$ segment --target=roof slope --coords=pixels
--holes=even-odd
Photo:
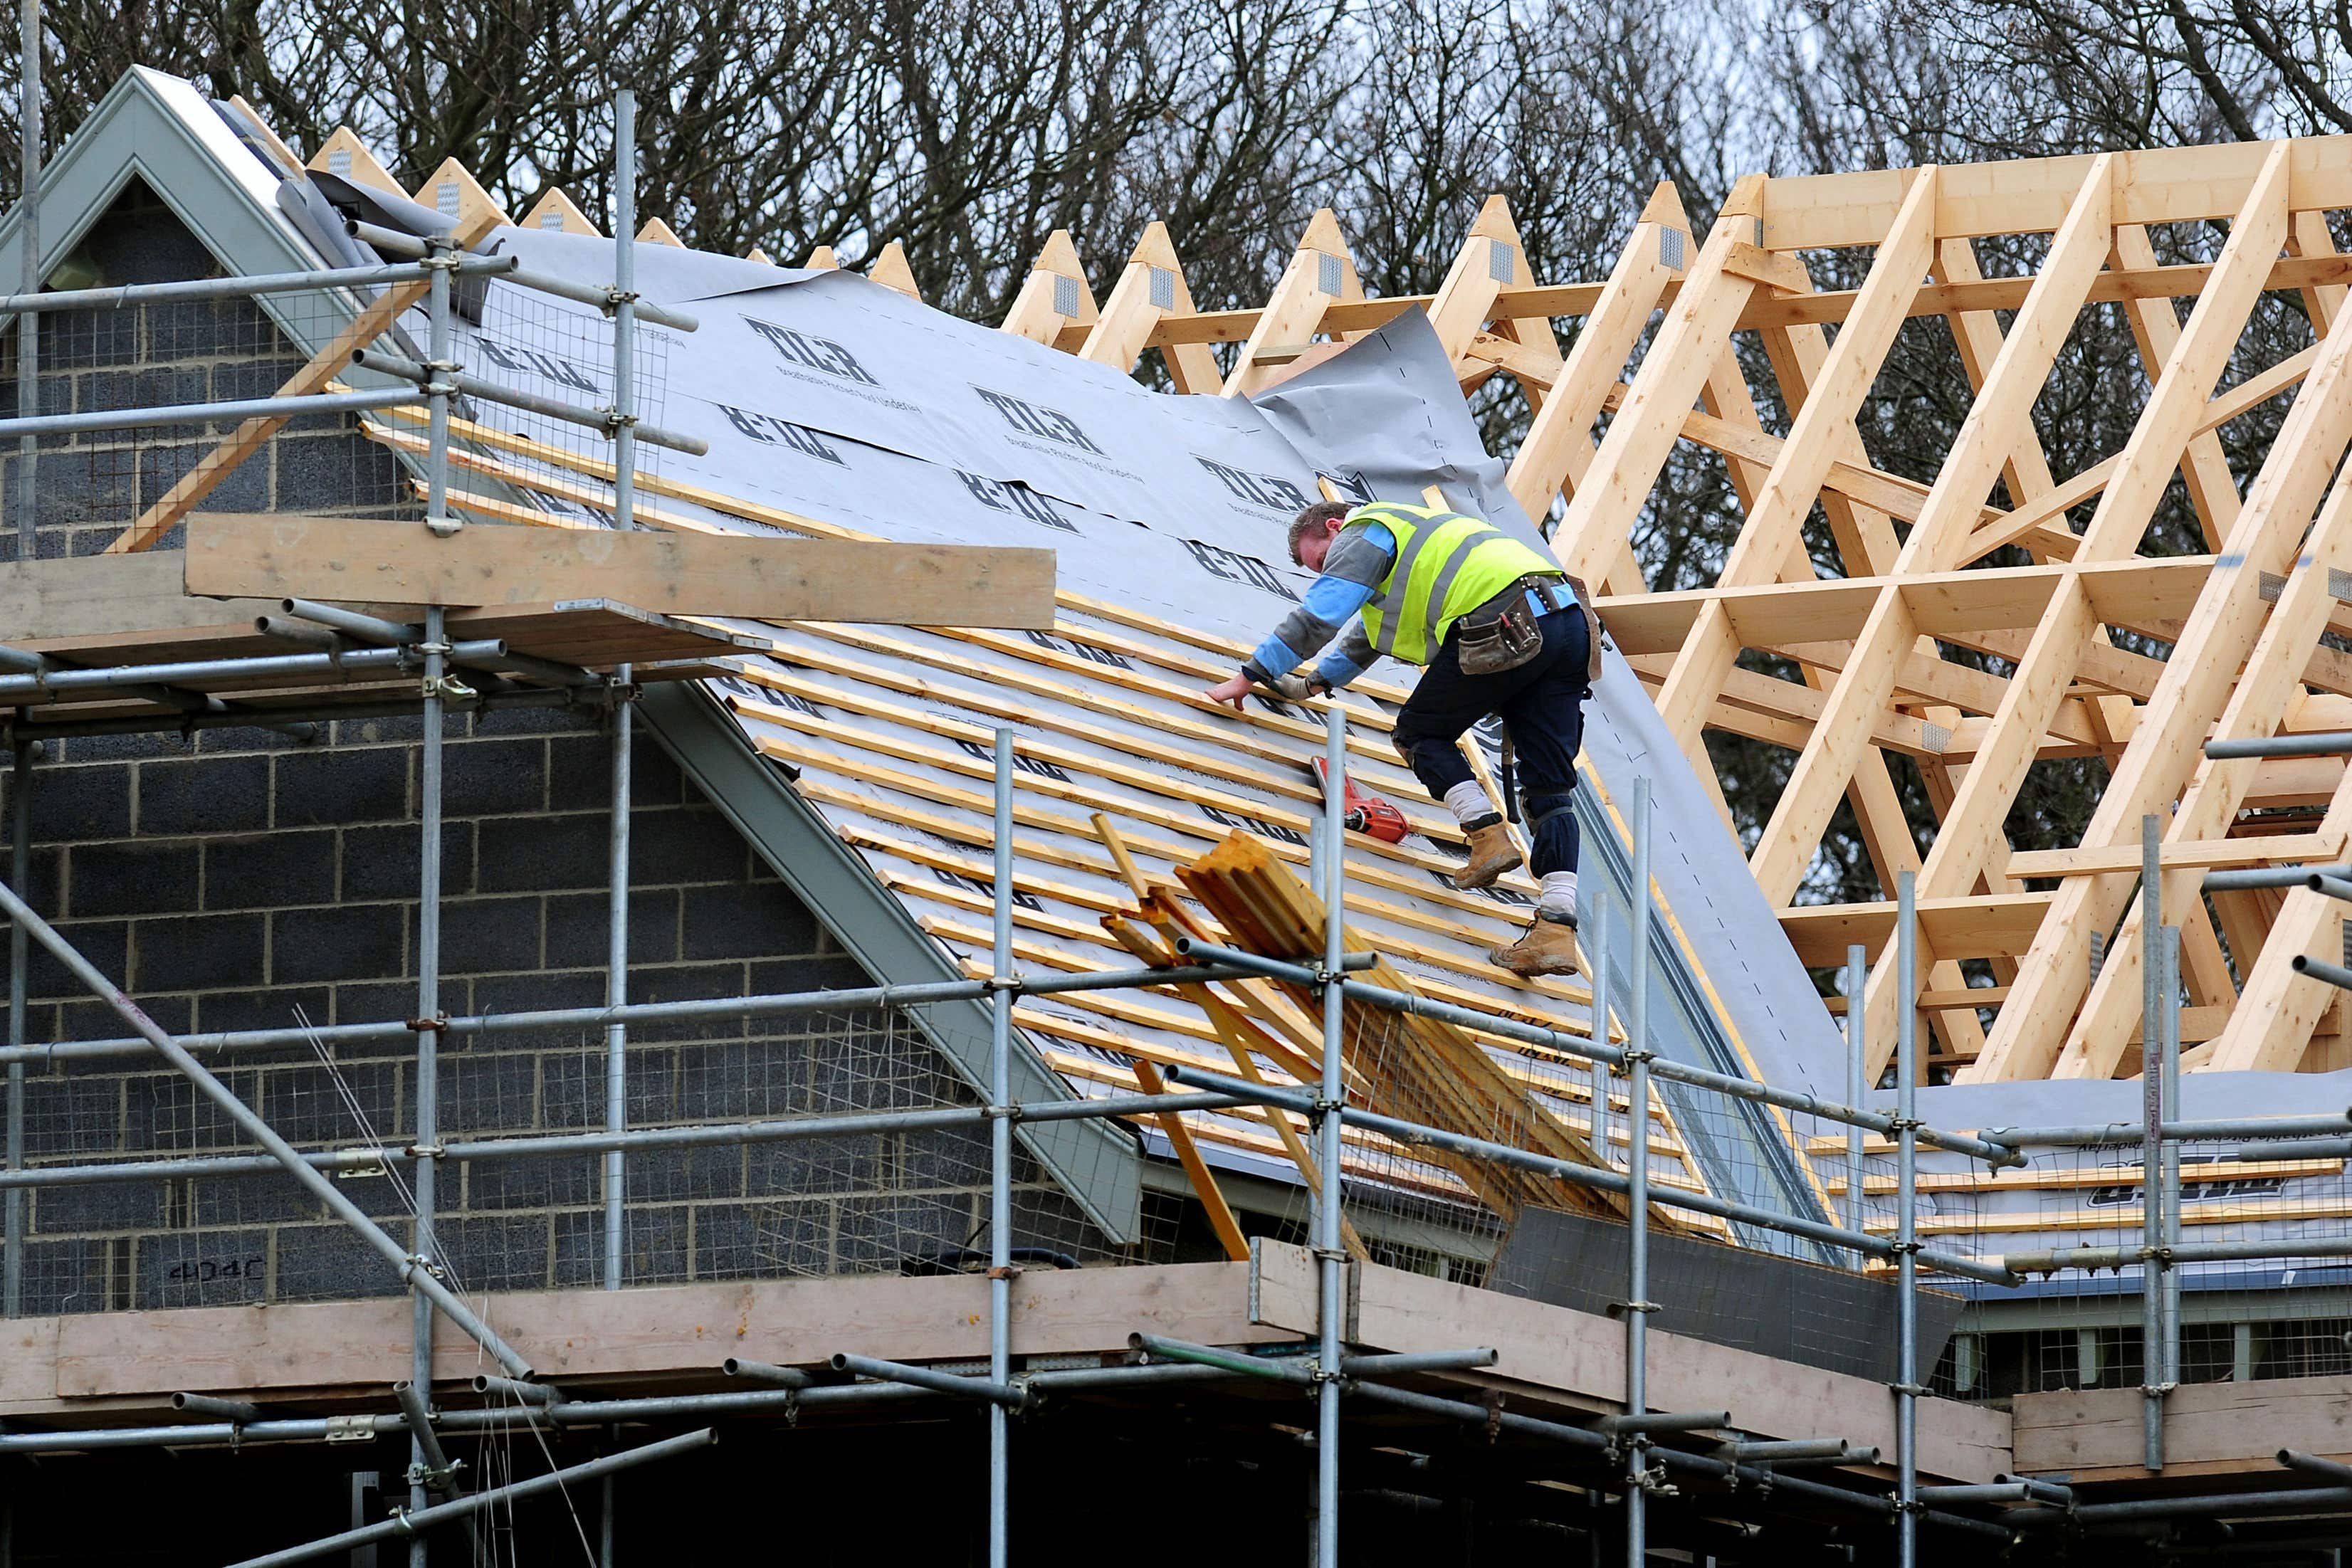
[[[1533,536],[1483,449],[1425,319],[1411,313],[1257,402],[1156,394],[1112,370],[948,317],[852,275],[797,272],[662,249],[640,254],[640,287],[653,298],[692,305],[702,329],[667,341],[659,420],[709,439],[707,457],[664,455],[638,515],[656,526],[856,533],[897,539],[1051,545],[1058,550],[1063,612],[1054,633],[730,622],[773,643],[723,694],[755,747],[799,773],[797,787],[958,961],[977,971],[989,946],[990,741],[998,724],[1017,730],[1016,948],[1024,964],[1068,970],[1129,962],[1098,921],[1131,900],[1089,818],[1107,813],[1148,873],[1163,873],[1241,827],[1302,868],[1310,862],[1320,796],[1307,764],[1320,748],[1321,717],[1261,698],[1238,717],[1200,698],[1309,580],[1280,558],[1280,527],[1323,478],[1348,494],[1416,497],[1428,484]],[[1637,681],[1614,655],[1591,712],[1583,797],[1588,875],[1623,910],[1631,871],[1625,813],[1636,773],[1651,777],[1658,800],[1655,881],[1665,910],[1654,947],[1652,1013],[1669,1053],[1697,1064],[1809,1087],[1836,1073],[1838,1037],[1682,758],[1665,743]],[[1453,889],[1461,836],[1401,764],[1385,737],[1412,673],[1386,665],[1350,701],[1352,769],[1406,811],[1417,831],[1399,846],[1349,836],[1350,916],[1433,996],[1577,1030],[1586,1028],[1590,995],[1583,982],[1519,981],[1486,962],[1486,951],[1524,924],[1535,888],[1520,875],[1485,894]],[[1222,1064],[1217,1032],[1196,1008],[1174,996],[1094,993],[1025,1001],[1020,1021],[1074,1085],[1101,1093],[1132,1086],[1127,1054]],[[1663,1105],[1680,1178],[1766,1202],[1804,1202],[1804,1179],[1770,1113],[1693,1121]],[[608,493],[579,459],[516,439],[464,460],[477,507],[495,517],[594,526]],[[495,284],[468,351],[531,390],[602,397],[602,366],[586,354],[553,363],[500,329]],[[534,267],[591,278],[610,263],[604,243],[526,231],[502,236]],[[1509,1068],[1580,1118],[1587,1074],[1513,1052]],[[1203,1138],[1244,1161],[1279,1152],[1254,1118],[1202,1118]]]
[[[1157,394],[1117,371],[952,318],[856,277],[646,246],[637,256],[639,289],[702,318],[691,337],[646,333],[641,416],[709,438],[706,458],[664,455],[641,484],[640,519],[654,526],[1055,546],[1065,591],[1055,633],[737,623],[772,647],[720,692],[753,748],[794,770],[797,789],[951,962],[974,968],[987,952],[990,729],[1009,723],[1019,734],[1016,933],[1024,965],[1066,969],[1126,966],[1097,918],[1128,898],[1088,817],[1108,814],[1148,872],[1162,872],[1242,827],[1300,866],[1311,861],[1320,717],[1262,700],[1238,717],[1199,698],[1307,580],[1279,559],[1279,526],[1324,477],[1349,495],[1417,497],[1425,485],[1533,537],[1477,436],[1425,318],[1411,311],[1257,401]],[[1660,1050],[1683,1061],[1807,1087],[1835,1075],[1838,1043],[1801,968],[1631,672],[1613,656],[1592,710],[1582,788],[1587,887],[1607,883],[1622,911],[1629,869],[1623,812],[1636,771],[1651,776],[1660,801],[1651,1015]],[[1349,699],[1358,780],[1397,801],[1420,831],[1399,846],[1350,838],[1350,919],[1433,995],[1579,1031],[1590,1004],[1582,983],[1522,982],[1486,964],[1484,952],[1524,923],[1534,888],[1521,876],[1483,894],[1451,888],[1460,838],[1384,740],[1411,673],[1388,667]],[[562,526],[601,526],[611,470],[547,423],[487,404],[466,409],[457,485],[478,517]],[[1222,1063],[1214,1031],[1196,1008],[1172,995],[1099,993],[1024,1002],[1020,1022],[1044,1058],[1081,1093],[1128,1087],[1129,1055]],[[475,372],[578,404],[610,401],[609,327],[597,313],[494,283],[470,307],[459,354]],[[1752,1107],[1702,1113],[1667,1092],[1653,1136],[1662,1179],[1801,1208],[1815,1201],[1778,1117]],[[215,190],[270,236],[271,267],[306,249],[308,193],[264,202],[274,166],[213,122],[190,145],[230,174]],[[543,271],[609,279],[610,245],[555,231],[500,229],[494,239]],[[1591,1091],[1584,1071],[1507,1050],[1504,1063],[1577,1125]],[[1278,1148],[1260,1118],[1208,1117],[1202,1133],[1229,1161],[1262,1163]],[[136,78],[121,90],[191,123],[212,117],[195,94]],[[377,434],[413,454],[415,426],[389,417]]]

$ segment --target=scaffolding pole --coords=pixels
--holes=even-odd
[[[37,295],[47,278],[39,219],[43,131],[42,67],[42,27],[40,0],[20,0],[19,23],[20,74],[19,85],[20,198],[17,210],[22,294]],[[19,437],[16,481],[17,561],[27,570],[37,557],[36,471],[37,463],[37,433],[28,430]],[[17,318],[16,409],[20,420],[34,420],[39,413],[38,378],[39,321],[37,315]]]
[[[615,444],[614,528],[621,533],[634,529],[635,440],[633,380],[635,99],[633,90],[624,88],[614,94],[614,281],[613,319],[613,402],[610,426]],[[611,753],[611,809],[608,888],[607,1007],[619,1008],[627,1001],[633,747],[633,667],[626,663],[617,665],[607,685]],[[623,1284],[626,1156],[616,1148],[604,1158],[604,1287],[616,1291]],[[628,1078],[626,1023],[615,1022],[606,1026],[606,1130],[617,1134],[625,1129]],[[599,1517],[599,1568],[616,1568],[617,1477],[609,1471],[601,1481]]]
[[[591,1133],[528,1135],[500,1139],[443,1142],[436,1153],[441,1162],[486,1163],[535,1156],[590,1155],[838,1137],[898,1134],[981,1125],[992,1118],[988,1106],[799,1117],[777,1120]],[[173,1180],[253,1176],[280,1173],[281,1163],[267,1155],[173,1157],[45,1166],[0,1175],[0,1190]],[[1227,1109],[1252,1103],[1213,1091],[1182,1094],[1137,1095],[1024,1103],[1013,1107],[1022,1122],[1157,1116],[1186,1111]],[[319,1171],[358,1176],[416,1156],[414,1147],[363,1146],[298,1155],[302,1162]]]
[[[992,982],[996,988],[991,1010],[990,1104],[990,1184],[989,1354],[990,1380],[1001,1385],[1010,1382],[1011,1184],[1012,1136],[1010,1073],[1014,979],[1012,924],[1014,736],[1010,727],[996,729],[993,739],[992,894]],[[1001,1403],[989,1406],[988,1547],[990,1568],[1007,1568],[1009,1558],[1009,1441],[1011,1411]]]
[[[1604,1046],[1610,1043],[1611,951],[1607,935],[1608,906],[1605,891],[1596,876],[1589,892],[1580,887],[1578,900],[1580,909],[1580,936],[1590,936],[1585,945],[1591,984],[1588,1020],[1589,1039]],[[1587,1060],[1590,1091],[1589,1141],[1598,1162],[1607,1166],[1612,1161],[1609,1140],[1609,1097],[1612,1075],[1604,1061],[1597,1054]]]
[[[415,1021],[415,1151],[411,1187],[416,1207],[414,1226],[411,1382],[421,1391],[432,1388],[434,1312],[423,1284],[440,1278],[436,1245],[438,1040],[444,739],[441,685],[444,675],[444,610],[434,605],[426,609],[419,803],[419,905],[417,924],[417,1010]],[[431,1505],[422,1473],[431,1461],[421,1438],[412,1437],[410,1510],[420,1512]],[[446,344],[446,273],[436,276],[436,344]],[[411,1568],[425,1568],[429,1549],[421,1537],[410,1542]],[[446,405],[436,420],[437,439],[446,443]],[[428,513],[428,524],[441,514],[437,504]]]
[[[990,998],[994,988],[982,978],[648,1003],[545,1009],[457,1017],[443,1019],[441,1033],[453,1038],[523,1030],[600,1030],[614,1023],[690,1022],[736,1016],[776,1017],[812,1012],[914,1008]],[[1217,963],[1195,963],[1171,967],[1037,974],[1016,977],[1019,991],[1027,996],[1246,979],[1263,971],[1255,967]],[[407,1021],[380,1020],[342,1025],[208,1032],[179,1037],[190,1050],[208,1052],[404,1040],[414,1032]],[[100,1040],[37,1042],[13,1051],[0,1049],[0,1061],[42,1063],[141,1055],[150,1049],[144,1039],[130,1037]],[[1375,954],[1349,954],[1344,965],[1349,971],[1371,967]]]
[[[614,314],[614,362],[616,455],[614,526],[620,532],[633,529],[634,455],[630,425],[632,319],[625,296],[633,286],[633,255],[635,97],[625,88],[615,93],[615,287],[623,297]],[[621,664],[607,685],[611,745],[606,1007],[616,1010],[626,1004],[629,925],[633,707],[623,695],[631,680],[631,666]],[[624,1282],[625,1156],[616,1147],[604,1161],[604,1285],[618,1291]],[[626,1023],[615,1019],[605,1026],[605,1130],[617,1134],[625,1129],[627,1088]],[[605,1482],[608,1506],[612,1482]],[[609,1530],[605,1555],[610,1560]]]
[[[432,272],[428,293],[428,356],[423,367],[427,378],[420,384],[428,408],[428,444],[426,458],[426,526],[435,535],[448,536],[462,528],[462,520],[447,515],[448,444],[450,403],[459,366],[455,362],[451,303],[451,271],[457,260],[449,232],[428,235],[423,266]]]
[[[1916,1234],[1917,1123],[1915,1115],[1916,1009],[1916,914],[1914,873],[1906,870],[1898,873],[1897,967],[1898,995],[1906,1000],[1898,1010],[1895,1126],[1898,1164],[1896,1265],[1897,1269],[1896,1419],[1897,1476],[1896,1521],[1899,1568],[1912,1568],[1916,1560],[1917,1489],[1917,1398],[1924,1391],[1917,1383],[1917,1264],[1920,1249]]]
[[[429,278],[429,274],[418,263],[404,262],[276,274],[258,274],[66,290],[49,290],[0,297],[0,318],[78,310],[112,310],[138,305],[256,298],[263,295],[382,287]],[[456,269],[459,276],[505,276],[517,272],[518,256],[467,256],[459,260]]]
[[[30,801],[36,744],[20,740],[16,746],[10,788],[11,847],[9,885],[17,888],[30,888]],[[12,1186],[5,1198],[5,1260],[0,1258],[0,1311],[10,1320],[23,1315],[25,1229],[25,1191]],[[10,977],[6,1023],[7,1044],[13,1053],[21,1052],[26,1037],[29,955],[27,934],[23,923],[12,921],[9,936]],[[5,1167],[13,1175],[24,1169],[26,1068],[20,1054],[12,1054],[7,1064],[5,1119]]]
[[[1344,1078],[1343,1040],[1345,987],[1340,979],[1345,951],[1345,812],[1347,716],[1344,706],[1334,699],[1327,706],[1322,803],[1325,939],[1320,991],[1322,1035],[1319,1091],[1317,1106],[1318,1163],[1323,1178],[1315,1190],[1315,1231],[1318,1270],[1318,1328],[1316,1521],[1315,1559],[1319,1568],[1338,1568],[1339,1561],[1339,1407],[1346,1257],[1342,1246]]]
[[[1646,775],[1634,779],[1632,807],[1633,846],[1631,928],[1627,970],[1630,990],[1627,1044],[1623,1053],[1628,1077],[1628,1148],[1627,1160],[1628,1259],[1627,1292],[1623,1304],[1625,1337],[1624,1416],[1633,1421],[1646,1414],[1646,1321],[1655,1306],[1648,1299],[1648,1249],[1650,1062],[1647,1001],[1651,920],[1651,785]],[[1638,1426],[1625,1436],[1625,1555],[1628,1568],[1643,1568],[1647,1556],[1648,1437]]]
[[[2144,1126],[2141,1177],[2143,1213],[2141,1260],[2143,1468],[2159,1473],[2164,1466],[2162,1345],[2163,1129],[2166,1113],[2162,1039],[2167,1012],[2161,866],[2162,824],[2157,814],[2143,815],[2141,904],[2143,988],[2141,1031]]]
[[[1866,1008],[1864,1004],[1868,977],[1867,948],[1860,943],[1849,946],[1847,967],[1847,1103],[1861,1106],[1866,1089]],[[1848,1228],[1859,1234],[1865,1230],[1864,1198],[1864,1138],[1862,1127],[1849,1123],[1846,1133],[1845,1170]],[[1852,1263],[1858,1273],[1867,1267],[1863,1254],[1855,1253]]]
[[[2182,1203],[2180,1147],[2177,1140],[2167,1139],[2162,1146],[2161,1182],[2166,1213],[2162,1239],[2165,1252],[2163,1330],[2164,1333],[2163,1381],[2168,1392],[2179,1386],[2182,1274],[2170,1264],[2171,1250],[2179,1244]],[[2168,1115],[2180,1106],[2180,1067],[2182,993],[2181,954],[2182,927],[2168,927],[2165,951],[2166,972],[2164,1046],[2162,1070],[2163,1088]]]

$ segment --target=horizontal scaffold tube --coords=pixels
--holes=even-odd
[[[988,1124],[991,1108],[975,1105],[907,1111],[807,1115],[763,1121],[443,1142],[436,1156],[444,1161],[485,1162],[535,1156],[558,1156],[780,1142],[808,1138],[915,1133]],[[269,1155],[224,1155],[100,1162],[0,1170],[0,1190],[199,1178],[239,1177],[283,1172],[283,1164]],[[1223,1092],[1202,1092],[1185,1094],[1132,1095],[1040,1103],[1017,1106],[1019,1121],[1050,1121],[1156,1115],[1182,1112],[1229,1109],[1247,1103]],[[413,1148],[367,1146],[303,1154],[300,1158],[313,1169],[349,1176],[372,1173],[388,1163],[415,1158]]]
[[[2304,955],[2296,955],[2290,961],[2291,967],[2295,974],[2319,980],[2338,989],[2352,990],[2352,968]],[[2333,878],[2314,877],[2310,881],[2315,884],[2327,883],[2338,887],[2346,885]],[[2333,892],[2333,887],[2315,886],[2317,891]]]
[[[1261,1356],[1245,1350],[1224,1348],[1138,1333],[1129,1334],[1129,1353],[1156,1356],[1163,1360],[1213,1368],[1230,1374],[1313,1387],[1318,1381],[1316,1366],[1306,1359],[1301,1346],[1286,1346],[1282,1356]]]
[[[163,713],[82,720],[70,719],[16,724],[10,733],[23,740],[218,728],[281,728],[275,711],[267,720],[257,720],[253,709],[227,708],[220,712]],[[511,707],[563,706],[575,699],[569,690],[519,689],[482,691],[461,702],[445,698],[445,711],[477,712]],[[331,717],[340,721],[412,715],[419,710],[422,695],[412,695],[404,698],[333,704]],[[284,732],[289,733],[298,727],[283,726]]]
[[[2352,1236],[2340,1235],[2223,1242],[2173,1243],[2155,1249],[2162,1261],[2170,1264],[2278,1260],[2296,1258],[2352,1256]],[[2014,1274],[2047,1274],[2068,1269],[2088,1270],[2116,1270],[2147,1261],[2142,1246],[2064,1248],[2001,1254],[1997,1257]],[[2296,1217],[2284,1213],[2278,1218],[2290,1221]]]
[[[420,390],[376,390],[296,395],[0,419],[0,440],[43,434],[65,434],[212,423],[240,423],[250,419],[289,419],[309,414],[373,411],[422,402],[425,396]]]
[[[506,1429],[523,1422],[583,1427],[670,1419],[700,1419],[730,1416],[789,1417],[801,1411],[931,1400],[950,1396],[938,1388],[894,1380],[802,1387],[786,1385],[721,1393],[607,1399],[575,1398],[547,1407],[504,1405],[431,1412],[432,1428],[442,1434]],[[341,1419],[310,1416],[236,1423],[225,1421],[80,1430],[0,1432],[0,1455],[64,1454],[147,1448],[184,1448],[315,1442],[345,1436],[361,1424],[378,1436],[406,1431],[411,1417],[398,1411]],[[1036,1372],[1016,1378],[1013,1385],[1034,1396],[1213,1382],[1240,1375],[1232,1370],[1204,1365],[1171,1364],[1086,1367]]]
[[[487,1034],[507,1030],[601,1029],[612,1025],[705,1020],[735,1016],[772,1017],[811,1012],[915,1007],[987,998],[997,988],[985,978],[601,1007],[585,1007],[457,1017],[441,1025],[444,1035]],[[188,1049],[200,1052],[411,1040],[415,1030],[407,1022],[390,1021],[203,1033],[180,1037]],[[1012,990],[1034,995],[1197,983],[1247,977],[1248,972],[1214,964],[1172,967],[1019,977]],[[143,1054],[147,1043],[133,1037],[97,1040],[53,1042],[0,1049],[0,1061],[39,1062]]]
[[[1552,1441],[1586,1451],[1597,1460],[1610,1454],[1613,1446],[1609,1438],[1592,1430],[1491,1409],[1486,1406],[1374,1385],[1357,1385],[1354,1396],[1401,1408]],[[1661,1446],[1645,1450],[1653,1460],[1691,1475],[1766,1488],[1798,1499],[1889,1517],[1895,1512],[1895,1500],[1883,1495],[1854,1490],[1719,1458]],[[2000,1524],[1925,1510],[1920,1517],[1935,1525],[2006,1543],[2011,1540],[2011,1531]]]
[[[428,279],[430,270],[414,264],[396,263],[333,269],[197,279],[0,296],[0,317],[79,309],[114,309],[134,305],[253,297],[262,295],[354,287],[373,287]],[[519,256],[468,256],[458,259],[454,271],[460,277],[513,274],[520,267]]]
[[[1623,1065],[1623,1051],[1604,1042],[1354,980],[1343,981],[1348,997],[1384,1009],[1424,1017],[1613,1066]],[[1736,1077],[1660,1059],[1650,1063],[1651,1075],[1883,1134],[1894,1131],[1894,1117]],[[1309,985],[1319,983],[1318,970],[1191,938],[1178,941],[1179,952],[1198,961],[1234,965],[1268,977]],[[2023,1157],[2015,1147],[1988,1139],[1919,1128],[1919,1141],[2001,1166],[2022,1166]]]
[[[952,1374],[929,1367],[849,1354],[835,1354],[829,1362],[833,1370],[879,1382],[903,1384],[953,1396],[989,1402],[1017,1409],[1028,1404],[1027,1391],[1014,1385],[994,1383],[985,1378]]]
[[[1630,1184],[1623,1175],[1350,1107],[1345,1114],[1349,1125],[1381,1133],[1403,1144],[1442,1147],[1620,1195],[1627,1194]],[[1716,1198],[1709,1195],[1653,1188],[1651,1202],[1888,1259],[1897,1256],[1895,1244],[1830,1225]],[[1167,1079],[1312,1116],[1318,1103],[1311,1092],[1236,1080],[1196,1067],[1177,1064],[1163,1069]],[[1916,1255],[1921,1265],[1946,1273],[2002,1285],[2016,1283],[2011,1271],[1971,1259],[1923,1249]]]
[[[618,292],[614,287],[580,284],[533,269],[513,267],[505,280],[514,285],[593,306],[610,314],[618,300]],[[423,240],[400,232],[354,220],[347,223],[347,229],[355,237],[384,253],[423,258],[428,248]],[[685,312],[640,298],[631,298],[631,312],[637,320],[690,333],[698,330],[698,319]]]
[[[2261,868],[2241,868],[2210,871],[2203,877],[2202,887],[2206,892],[2221,892],[2288,888],[2304,885],[2307,877],[2315,873],[2352,878],[2352,865],[2296,865]]]
[[[2297,1116],[2167,1121],[2160,1129],[2165,1140],[2186,1142],[2213,1140],[2303,1137],[2352,1133],[2352,1114],[2341,1113]],[[2110,1144],[2141,1145],[2147,1134],[2144,1122],[2046,1127],[2001,1127],[1988,1130],[1990,1134],[2021,1146],[2091,1146]]]
[[[454,371],[446,378],[447,388],[461,395],[498,403],[559,421],[605,431],[609,437],[614,423],[609,411],[584,407]],[[422,387],[435,380],[426,367],[395,354],[376,349],[360,349],[352,355],[354,364]],[[637,441],[694,455],[708,454],[708,443],[699,438],[648,423],[637,423],[631,427]]]
[[[2203,748],[2206,758],[2216,760],[2329,756],[2352,753],[2352,732],[2323,732],[2208,741]]]
[[[369,648],[339,654],[324,653],[278,654],[85,669],[51,669],[34,674],[0,674],[0,702],[149,685],[197,685],[226,679],[320,676],[333,678],[346,674],[399,671],[407,654],[398,648]],[[486,639],[454,643],[450,657],[474,663],[502,658],[509,653],[502,640]]]
[[[2137,1521],[2168,1519],[2224,1520],[2231,1518],[2281,1515],[2339,1515],[2352,1512],[2352,1486],[2216,1495],[2154,1497],[2108,1503],[2077,1504],[2073,1511],[2074,1521],[2084,1526]]]
[[[548,1408],[502,1405],[432,1413],[433,1428],[443,1434],[502,1429],[533,1422],[583,1427],[634,1422],[725,1416],[789,1415],[802,1408],[886,1403],[940,1397],[929,1388],[872,1383],[802,1390],[774,1387],[709,1395],[654,1396],[601,1401],[573,1400]],[[402,1413],[383,1413],[345,1420],[320,1417],[293,1417],[243,1424],[215,1422],[71,1431],[13,1431],[0,1434],[0,1454],[63,1454],[144,1448],[184,1448],[323,1441],[347,1434],[362,1422],[377,1436],[405,1431],[409,1421]]]

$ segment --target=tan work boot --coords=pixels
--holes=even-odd
[[[1516,942],[1492,950],[1488,956],[1493,963],[1524,977],[1580,973],[1582,966],[1574,925],[1538,915],[1529,930]]]
[[[1482,889],[1495,883],[1502,874],[1518,867],[1523,860],[1499,815],[1485,824],[1468,830],[1469,862],[1453,879],[1453,885],[1461,890]]]

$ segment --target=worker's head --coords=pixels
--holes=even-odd
[[[1349,508],[1345,503],[1320,500],[1299,510],[1288,528],[1288,551],[1292,561],[1319,573],[1331,538],[1339,532]]]

